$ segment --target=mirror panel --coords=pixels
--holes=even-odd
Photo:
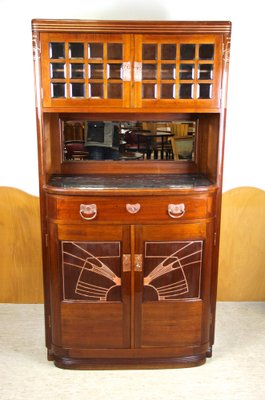
[[[61,121],[62,127],[61,126],[63,149],[63,160],[68,162],[77,161],[82,162],[92,160],[143,160],[150,161],[154,160],[159,161],[183,161],[190,162],[195,160],[196,138],[196,122],[193,120],[182,121],[77,121],[66,120],[68,121]],[[113,95],[117,95],[117,88],[113,89]]]

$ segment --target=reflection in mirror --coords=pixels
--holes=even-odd
[[[103,43],[89,43],[88,46],[88,58],[91,59],[103,59]]]
[[[80,63],[71,63],[70,66],[70,78],[73,79],[82,79],[84,78],[84,74],[85,70],[84,64]]]
[[[49,54],[51,59],[60,59],[65,58],[65,43],[61,42],[51,42],[49,45]]]
[[[53,79],[64,79],[65,77],[65,63],[50,63],[50,77]]]
[[[69,43],[69,58],[84,58],[84,44],[82,43]]]
[[[127,160],[186,161],[194,161],[195,158],[196,122],[192,120],[174,121],[72,121],[68,120],[62,122],[63,161],[113,160]]]

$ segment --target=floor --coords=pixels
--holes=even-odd
[[[216,343],[214,347],[213,356],[205,365],[199,367],[186,369],[119,371],[76,371],[62,370],[54,367],[53,363],[46,360],[46,352],[44,346],[43,305],[20,305],[0,304],[0,400],[7,400],[81,400],[85,399],[101,400],[128,399],[143,400],[265,400],[265,302],[259,303],[219,303],[217,306]]]

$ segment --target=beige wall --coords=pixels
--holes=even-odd
[[[228,301],[265,301],[265,192],[259,189],[248,187],[241,187],[229,191],[223,194],[222,204],[221,233],[219,264],[218,299]]]
[[[219,272],[218,299],[225,301],[265,301],[265,245],[264,241],[265,223],[265,192],[259,189],[243,187],[231,190],[223,194]],[[39,210],[39,199],[17,189],[0,187],[0,241],[1,245],[0,258],[0,302],[21,303],[41,303],[43,299]]]

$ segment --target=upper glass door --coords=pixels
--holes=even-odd
[[[137,35],[135,39],[136,41],[136,50],[134,66],[134,75],[136,95],[136,106],[141,108],[158,107],[166,106],[167,108],[179,106],[182,107],[219,107],[219,99],[221,60],[221,46],[219,38],[213,35],[191,37],[186,35],[180,36],[171,36]]]
[[[94,34],[51,34],[41,33],[41,52],[43,92],[43,107],[87,107],[92,107],[92,110],[108,107],[108,112],[126,108],[142,109],[150,111],[156,110],[165,111],[180,108],[220,108],[220,99],[222,56],[221,38],[216,35],[198,35],[194,36],[182,35],[164,35]]]
[[[129,93],[131,77],[130,72],[130,44],[129,35],[113,35],[109,36],[102,34],[69,34],[65,35],[59,34],[54,34],[50,35],[42,34],[42,71],[44,91],[44,106],[48,107],[53,106],[85,106],[90,105],[96,107],[106,106],[115,107],[128,107],[130,99]]]

